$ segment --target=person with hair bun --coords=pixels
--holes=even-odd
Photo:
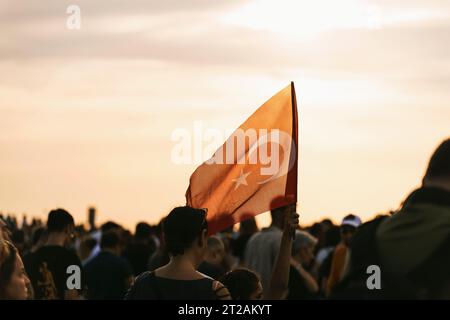
[[[206,218],[207,212],[203,209],[196,209],[185,206],[174,208],[163,221],[163,236],[167,251],[170,257],[169,263],[164,266],[153,271],[148,271],[139,275],[125,297],[126,300],[223,300],[230,299],[230,295],[226,287],[219,282],[197,271],[199,265],[203,262],[207,244],[207,232],[208,226]]]

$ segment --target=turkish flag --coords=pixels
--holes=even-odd
[[[234,224],[268,211],[280,207],[297,203],[298,132],[297,108],[294,85],[291,81],[291,84],[276,94],[255,111],[227,140],[214,154],[210,159],[206,161],[197,168],[190,178],[190,183],[186,193],[187,205],[196,208],[208,208],[208,233],[213,234]]]

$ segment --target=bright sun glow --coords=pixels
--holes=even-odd
[[[349,0],[344,0],[340,1],[330,0],[301,1],[291,0],[271,1],[269,0],[257,0],[225,16],[224,21],[234,24],[244,26],[255,29],[267,30],[304,37],[308,37],[329,29],[342,28],[351,28],[370,27],[370,25],[376,23],[377,15],[379,15],[377,8],[369,5],[365,1]]]
[[[403,23],[409,23],[446,17],[447,15],[435,10],[411,7],[406,9],[387,8],[377,5],[375,1],[365,0],[316,0],[312,1],[282,0],[277,1],[269,0],[256,0],[244,6],[223,16],[222,21],[227,23],[259,30],[274,32],[290,37],[303,38],[311,38],[324,31],[335,29],[349,29],[364,28],[377,30],[387,25]]]

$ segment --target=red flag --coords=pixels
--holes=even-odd
[[[297,110],[294,84],[292,83],[272,97],[253,113],[227,140],[214,154],[211,158],[198,167],[190,178],[190,184],[186,192],[187,205],[196,208],[208,208],[208,216],[209,234],[214,234],[234,224],[275,208],[296,203],[297,199],[298,129]]]

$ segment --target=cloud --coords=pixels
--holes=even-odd
[[[234,7],[246,2],[245,0],[235,0],[231,1],[227,0],[185,0],[181,1],[177,0],[166,0],[162,1],[156,0],[131,0],[127,1],[117,0],[98,0],[94,1],[86,0],[78,0],[74,1],[66,0],[47,0],[44,2],[37,0],[20,1],[10,0],[0,0],[0,6],[4,9],[0,13],[0,18],[4,21],[12,21],[17,20],[26,21],[44,19],[49,19],[66,15],[66,8],[70,5],[78,5],[81,9],[83,15],[90,16],[99,16],[119,14],[125,15],[130,14],[145,14],[149,15],[170,14],[181,12],[187,13],[192,12],[221,10]]]
[[[203,14],[202,10],[210,8],[221,9],[229,1],[183,1],[177,6],[174,1],[148,2],[151,4],[139,6],[127,3],[123,9],[124,2],[120,1],[106,5],[103,1],[87,2],[88,9],[92,6],[97,14],[83,14],[83,26],[81,31],[69,31],[65,27],[66,12],[59,13],[45,19],[39,15],[40,10],[44,11],[57,6],[60,1],[54,1],[55,5],[38,6],[37,1],[32,1],[31,12],[39,18],[39,22],[16,19],[9,21],[3,18],[12,16],[4,13],[5,17],[0,17],[1,24],[7,31],[14,32],[16,39],[2,42],[2,51],[3,57],[17,54],[17,58],[40,58],[60,56],[75,57],[79,56],[140,58],[144,57],[159,58],[161,54],[168,59],[190,60],[196,56],[200,61],[216,59],[219,64],[226,60],[240,60],[245,63],[259,61],[258,57],[272,55],[275,51],[284,62],[283,48],[287,47],[294,50],[291,54],[302,58],[302,52],[311,56],[320,51],[333,53],[338,56],[354,50],[376,52],[376,48],[382,47],[387,54],[392,50],[414,47],[413,53],[436,50],[433,54],[441,52],[440,48],[445,45],[442,40],[450,28],[448,20],[432,26],[422,25],[397,27],[389,26],[380,30],[360,29],[333,30],[319,35],[315,38],[303,41],[294,37],[286,39],[275,33],[258,31],[247,28],[224,24],[217,20],[215,15]],[[135,26],[134,31],[120,32],[123,25]],[[11,4],[12,11],[18,13],[22,12],[18,8],[26,4]],[[170,14],[162,17],[158,15],[158,10]],[[419,45],[425,41],[425,46]]]
[[[250,1],[211,1],[207,0],[171,1],[77,1],[82,9],[82,30],[72,31],[65,28],[65,9],[69,1],[47,1],[45,6],[39,1],[20,2],[8,1],[7,10],[0,14],[0,26],[11,37],[3,37],[0,41],[0,59],[4,61],[16,61],[63,60],[69,62],[75,60],[141,60],[156,61],[174,65],[186,65],[204,68],[209,66],[230,68],[230,72],[243,71],[253,73],[291,74],[293,70],[313,70],[317,73],[341,77],[342,73],[366,75],[383,80],[401,81],[407,79],[417,82],[421,74],[424,81],[439,83],[449,68],[450,42],[446,41],[450,30],[449,19],[428,20],[405,24],[391,24],[379,29],[356,28],[327,30],[312,38],[284,37],[278,33],[252,29],[247,27],[227,24],[220,19],[224,12]],[[434,10],[447,8],[448,2],[436,0],[426,3],[414,1],[407,8]],[[377,1],[367,2],[382,6],[383,12],[391,14],[397,12],[399,7],[405,9],[405,1],[401,0],[395,2]]]

